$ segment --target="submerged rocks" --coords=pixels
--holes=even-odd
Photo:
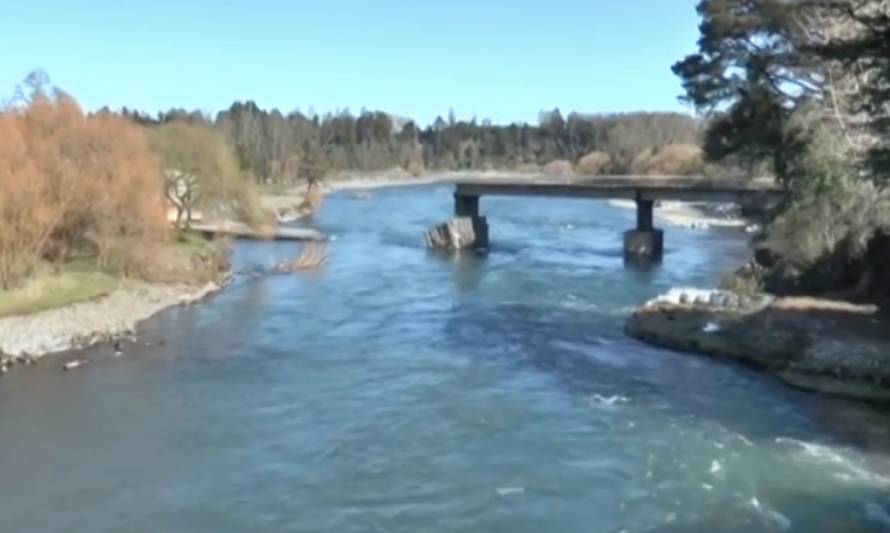
[[[741,361],[773,372],[790,384],[803,388],[862,399],[890,401],[890,339],[882,334],[889,322],[878,314],[877,308],[810,298],[775,298],[766,295],[742,296],[724,291],[702,291],[691,289],[678,289],[645,304],[634,312],[627,323],[627,334],[650,343],[669,348]]]
[[[0,375],[8,374],[15,366],[27,366],[35,364],[37,359],[26,353],[14,356],[5,354],[0,351]]]

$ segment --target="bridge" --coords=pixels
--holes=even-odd
[[[455,182],[454,205],[455,217],[468,221],[472,237],[466,245],[478,248],[487,248],[489,243],[487,219],[480,214],[480,198],[484,196],[533,197],[546,197],[584,199],[619,199],[635,201],[637,209],[637,227],[626,232],[624,238],[624,255],[630,259],[647,260],[659,260],[663,252],[663,231],[654,227],[654,210],[656,201],[735,203],[768,207],[781,203],[787,193],[767,180],[727,180],[687,177],[613,176],[573,180],[531,179],[468,179]]]

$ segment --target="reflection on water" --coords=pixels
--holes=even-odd
[[[491,225],[493,246],[487,255],[440,256],[421,249],[420,232],[451,212],[450,188],[432,186],[375,191],[369,201],[337,194],[312,224],[332,234],[328,265],[314,275],[257,277],[254,272],[294,253],[293,244],[238,243],[233,255],[238,274],[232,286],[198,306],[167,311],[145,325],[138,345],[128,345],[124,359],[108,358],[108,346],[89,351],[95,362],[83,372],[61,373],[55,364],[19,372],[0,383],[0,531],[507,531],[885,531],[890,529],[890,425],[887,416],[870,407],[789,390],[767,376],[737,366],[648,347],[623,336],[623,321],[632,306],[675,285],[710,285],[747,255],[744,235],[734,231],[667,229],[665,263],[652,269],[624,269],[620,233],[633,225],[634,214],[593,201],[482,200]]]

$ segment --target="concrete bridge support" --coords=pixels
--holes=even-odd
[[[489,247],[489,230],[486,217],[481,216],[479,211],[480,197],[475,195],[463,195],[455,192],[454,197],[455,214],[456,218],[460,219],[464,218],[469,219],[472,229],[472,244],[469,246],[476,249],[484,249]]]
[[[625,233],[624,238],[624,253],[626,259],[639,262],[657,262],[661,260],[663,255],[663,231],[654,227],[654,200],[642,200],[639,196],[636,201],[637,207],[637,227]]]

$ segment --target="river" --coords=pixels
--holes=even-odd
[[[329,198],[314,226],[332,235],[327,266],[317,272],[291,276],[262,276],[258,270],[297,250],[292,243],[237,243],[232,254],[237,274],[231,286],[197,306],[166,311],[144,324],[137,345],[125,344],[123,357],[112,359],[108,345],[86,351],[93,362],[82,370],[63,373],[55,362],[17,371],[0,381],[0,532],[387,532],[890,531],[890,416],[873,407],[793,390],[769,376],[737,365],[650,347],[625,337],[621,329],[631,307],[674,286],[712,286],[747,255],[746,235],[738,231],[667,229],[664,265],[651,270],[625,269],[621,257],[621,232],[633,226],[634,213],[591,201],[483,199],[494,245],[487,257],[448,258],[427,253],[421,246],[420,232],[451,213],[451,188],[442,185],[377,189],[365,200],[344,191]]]

